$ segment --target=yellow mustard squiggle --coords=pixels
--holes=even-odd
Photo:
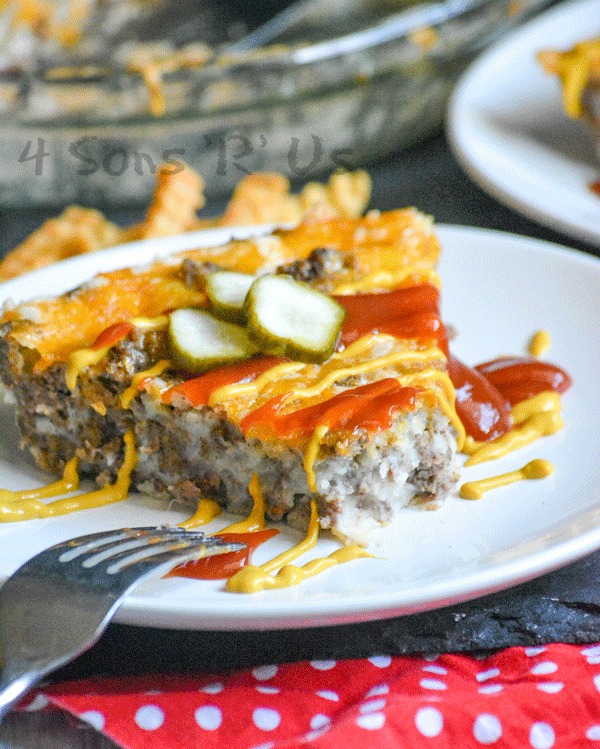
[[[248,489],[253,501],[252,510],[247,518],[220,530],[219,533],[242,533],[260,530],[266,528],[266,519],[265,514],[266,506],[264,496],[260,484],[259,478],[257,474],[253,474]]]
[[[198,501],[197,509],[189,519],[178,524],[179,527],[190,530],[207,524],[217,517],[222,513],[222,509],[216,501],[207,498],[203,498]]]
[[[475,481],[465,483],[461,487],[459,493],[462,498],[473,500],[478,500],[482,498],[484,493],[490,490],[508,485],[522,480],[531,479],[541,479],[553,474],[554,468],[552,463],[543,459],[534,459],[520,469],[513,471]]]
[[[97,490],[61,499],[48,504],[40,503],[37,498],[27,498],[16,501],[6,501],[6,497],[0,495],[0,501],[4,498],[4,504],[0,504],[0,522],[11,522],[52,517],[67,514],[84,509],[90,509],[122,501],[127,497],[130,485],[131,475],[137,463],[137,456],[134,437],[132,431],[127,431],[124,436],[125,452],[123,462],[117,473],[117,478],[114,484],[109,484]],[[71,466],[70,471],[74,470]]]
[[[492,441],[485,443],[469,457],[464,466],[470,466],[498,458],[514,450],[519,449],[544,436],[550,436],[564,427],[564,423],[560,414],[554,411],[549,411],[531,416],[519,426]]]
[[[121,393],[120,400],[121,407],[126,410],[129,409],[133,400],[139,393],[139,386],[142,381],[147,378],[159,377],[165,370],[173,365],[169,360],[161,360],[150,368],[136,373],[132,378],[130,386]]]

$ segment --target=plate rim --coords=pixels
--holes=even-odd
[[[400,596],[397,591],[383,596],[379,593],[363,594],[325,606],[320,598],[310,603],[305,599],[296,605],[293,601],[264,605],[264,598],[250,615],[247,610],[242,617],[235,613],[235,605],[213,605],[213,613],[203,621],[199,621],[198,613],[178,612],[174,615],[167,600],[156,597],[149,607],[147,598],[128,596],[114,620],[124,624],[169,629],[250,631],[260,629],[289,629],[368,621],[421,612],[468,600],[517,585],[571,563],[600,548],[600,524],[585,532],[537,552],[484,569],[463,574],[460,579],[446,579],[425,587],[415,584],[405,586]],[[471,241],[493,236],[507,245],[565,259],[593,268],[595,273],[600,273],[600,258],[580,250],[545,240],[493,229],[455,225],[437,224],[436,231],[443,247],[445,238],[453,237],[458,240]],[[147,249],[149,242],[136,242],[106,251],[103,256],[74,258],[55,265],[50,272],[60,274],[68,263],[71,271],[90,267],[96,259],[121,264],[121,260]],[[191,235],[185,234],[161,240],[160,249],[169,254],[214,236],[214,231],[208,230]],[[48,272],[41,270],[0,285],[0,299],[5,298],[7,287],[14,288]],[[263,234],[270,226],[228,232],[234,235]]]
[[[554,25],[564,17],[575,12],[583,15],[588,6],[593,6],[596,0],[570,0],[557,6],[547,9],[492,45],[472,62],[460,77],[449,99],[446,120],[446,134],[451,150],[462,168],[473,181],[498,202],[543,226],[557,231],[569,238],[586,242],[600,248],[600,227],[595,231],[561,214],[557,215],[545,206],[525,200],[494,180],[481,164],[481,159],[473,156],[474,150],[471,145],[473,134],[471,127],[467,135],[460,121],[473,99],[472,94],[481,78],[489,79],[489,70],[494,67],[494,62],[509,50],[518,46],[534,35],[537,29],[549,25]],[[557,102],[561,96],[557,91]]]

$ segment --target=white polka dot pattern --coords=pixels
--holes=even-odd
[[[253,711],[252,720],[256,727],[264,731],[268,731],[275,730],[281,722],[281,715],[277,710],[270,708],[257,708]]]
[[[331,690],[320,690],[315,693],[324,699],[335,702],[339,701],[339,694]]]
[[[434,690],[447,690],[447,685],[443,682],[439,680],[433,679],[423,679],[420,681],[420,685],[423,689]]]
[[[531,673],[535,675],[548,675],[555,672],[559,669],[556,664],[550,661],[546,661],[538,663],[531,668]]]
[[[206,705],[198,708],[194,715],[196,723],[203,729],[209,731],[217,730],[221,725],[223,717],[219,707],[210,705]]]
[[[425,707],[418,710],[415,716],[415,725],[419,732],[424,736],[431,738],[438,736],[443,729],[444,721],[442,713],[436,707]]]
[[[600,725],[594,725],[589,728],[586,732],[586,738],[592,741],[596,741],[600,742]]]
[[[423,666],[423,671],[440,675],[447,675],[447,669],[441,666],[433,664]]]
[[[252,670],[252,673],[255,678],[262,681],[272,679],[276,675],[278,671],[278,667],[275,665],[265,665],[263,666],[257,667]]]
[[[314,660],[310,661],[310,665],[315,669],[321,671],[325,671],[333,669],[336,665],[336,660]]]
[[[380,711],[385,707],[386,703],[386,699],[380,699],[374,700],[361,704],[359,708],[359,713],[363,714]]]
[[[534,657],[546,651],[547,648],[543,646],[539,646],[541,647],[531,647],[525,648],[525,654],[530,657]]]
[[[79,715],[79,719],[84,722],[90,725],[98,731],[102,731],[104,727],[105,723],[105,718],[104,714],[96,710],[89,710],[84,712]]]
[[[281,690],[277,687],[275,687],[264,685],[256,685],[256,691],[262,694],[278,694]]]
[[[310,722],[311,729],[316,730],[322,729],[327,726],[329,726],[331,721],[329,717],[323,714],[317,714],[313,716]]]
[[[554,746],[555,738],[555,732],[551,725],[545,722],[537,722],[532,725],[529,735],[529,741],[533,749],[550,749]]]
[[[478,673],[476,676],[477,682],[483,682],[496,677],[500,675],[500,670],[497,668],[493,668],[486,671]]]
[[[385,668],[389,667],[392,661],[391,656],[387,655],[381,655],[377,656],[374,656],[367,659],[375,666],[379,668]]]
[[[386,684],[380,684],[382,685],[377,685],[370,689],[365,696],[366,698],[384,695],[388,694],[390,691],[390,687]]]
[[[371,731],[379,730],[385,725],[385,715],[382,713],[368,713],[363,715],[358,716],[355,723],[361,728]]]
[[[134,720],[141,729],[148,731],[152,731],[156,730],[162,726],[165,720],[165,716],[163,710],[159,707],[155,705],[145,705],[137,709]]]
[[[484,745],[491,745],[498,741],[502,734],[502,726],[500,721],[494,714],[484,713],[477,716],[473,726],[473,735],[478,742]]]
[[[224,684],[220,682],[214,682],[201,687],[200,691],[209,694],[217,694],[223,691],[224,687]]]
[[[151,742],[153,749],[172,749],[174,745],[199,746],[208,749],[236,746],[241,737],[247,749],[273,749],[277,746],[319,745],[320,749],[335,749],[344,745],[358,747],[395,746],[400,739],[406,749],[434,749],[436,745],[499,748],[510,745],[523,749],[564,749],[600,746],[599,696],[600,692],[600,645],[576,646],[553,644],[540,648],[512,648],[478,657],[455,654],[440,655],[431,660],[416,656],[396,657],[381,655],[362,660],[316,660],[311,663],[266,665],[209,679],[190,676],[160,676],[128,681],[125,689],[106,686],[101,678],[85,696],[71,686],[60,695],[59,684],[52,684],[45,697],[39,694],[24,709],[33,710],[58,704],[130,749],[144,749]],[[577,717],[573,719],[573,696],[578,699]]]
[[[49,701],[45,695],[38,693],[34,698],[25,708],[25,711],[29,712],[33,712],[38,711],[43,709],[49,705]]]
[[[562,682],[543,682],[536,685],[537,689],[548,694],[557,694],[563,689],[564,685]]]
[[[497,694],[503,690],[503,686],[500,684],[488,684],[478,688],[478,694],[490,695]]]

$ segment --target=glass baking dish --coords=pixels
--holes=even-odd
[[[80,69],[42,69],[26,79],[11,70],[0,75],[0,206],[57,205],[74,202],[97,206],[146,203],[155,183],[155,173],[160,162],[187,162],[203,174],[208,197],[228,193],[244,174],[258,170],[278,170],[293,180],[304,180],[335,169],[363,165],[424,139],[439,130],[447,97],[458,75],[478,51],[529,15],[549,4],[549,0],[447,0],[444,19],[408,30],[395,14],[344,36],[308,44],[269,47],[248,53],[218,57],[206,64],[183,66],[163,75],[159,89],[163,115],[153,115],[153,96],[142,76],[118,68],[91,66]]]

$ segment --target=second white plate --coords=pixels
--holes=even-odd
[[[600,246],[600,197],[589,190],[589,183],[600,178],[600,161],[596,158],[593,136],[583,123],[570,120],[562,110],[560,86],[556,78],[545,74],[535,59],[536,52],[546,48],[568,49],[577,42],[600,34],[600,7],[597,0],[575,0],[560,5],[544,13],[492,47],[474,62],[461,78],[450,101],[447,126],[450,143],[458,159],[471,178],[495,198],[524,215],[572,237]]]

